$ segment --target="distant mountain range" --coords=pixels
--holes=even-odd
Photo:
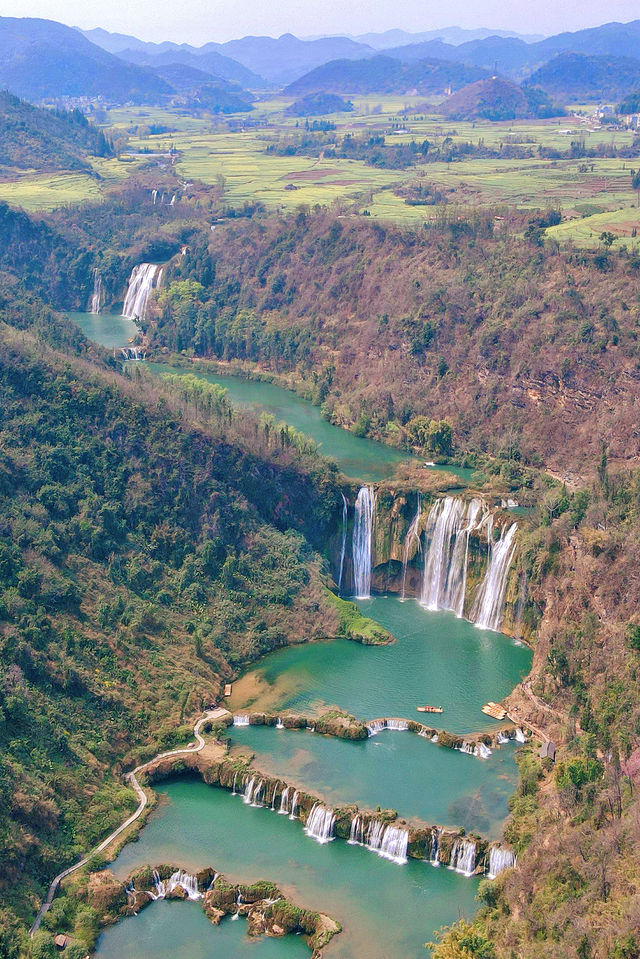
[[[387,55],[407,62],[432,57],[475,65],[514,79],[522,79],[530,74],[559,54],[571,52],[592,56],[598,55],[640,58],[640,19],[626,24],[612,23],[572,33],[562,33],[534,43],[528,43],[517,37],[494,36],[465,42],[457,45],[436,40],[400,46],[386,50]]]
[[[640,19],[626,24],[610,23],[594,28],[540,39],[484,30],[468,31],[455,27],[415,34],[399,30],[348,37],[334,36],[303,40],[287,33],[278,38],[250,36],[224,43],[207,43],[200,47],[170,42],[149,43],[125,34],[113,34],[101,29],[82,31],[49,20],[0,18],[0,85],[31,101],[67,98],[101,98],[106,101],[160,103],[207,86],[206,95],[193,101],[210,103],[213,90],[220,94],[220,110],[252,100],[246,89],[257,91],[284,87],[295,96],[309,92],[346,93],[443,93],[495,74],[510,80],[526,81],[567,102],[571,100],[621,99],[637,86],[640,57]]]
[[[94,45],[76,30],[50,20],[26,18],[22,19],[1,17],[0,22],[0,87],[31,101],[67,97],[75,98],[103,96],[113,100],[157,103],[172,92],[171,86],[154,72],[124,62],[110,53]]]
[[[375,49],[346,37],[329,37],[306,41],[287,33],[276,39],[263,36],[250,36],[224,43],[211,42],[199,47],[167,42],[158,44],[142,42],[132,37],[114,34],[99,29],[82,32],[86,38],[106,49],[130,61],[152,65],[179,62],[196,65],[196,59],[207,58],[208,68],[221,76],[255,88],[266,84],[281,86],[322,64],[333,59],[355,59],[374,55]]]

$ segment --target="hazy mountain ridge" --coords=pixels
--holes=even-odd
[[[149,70],[128,64],[92,43],[75,30],[54,21],[30,18],[0,18],[0,86],[23,98],[36,101],[45,99],[94,97],[101,96],[107,99],[155,103],[173,91],[168,83]]]
[[[371,59],[352,61],[337,60],[321,66],[295,81],[285,89],[285,93],[296,95],[309,92],[320,91],[336,93],[397,93],[404,94],[414,91],[422,95],[444,92],[449,86],[456,89],[487,76],[487,72],[480,68],[434,59],[426,59],[417,63],[406,64],[385,55],[379,55]]]

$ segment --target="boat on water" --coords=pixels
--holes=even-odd
[[[444,712],[443,707],[424,705],[426,706],[417,706],[417,711],[423,713],[435,713],[439,714]]]

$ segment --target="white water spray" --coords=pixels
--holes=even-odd
[[[157,265],[144,263],[134,267],[130,277],[128,288],[124,303],[122,315],[130,319],[139,319],[144,321],[152,291],[159,286],[162,278],[162,268]]]
[[[370,598],[373,541],[373,532],[375,509],[375,495],[372,487],[362,487],[358,494],[355,505],[355,516],[352,545],[353,555],[354,585],[354,596],[359,599],[366,599]]]
[[[326,807],[320,803],[315,803],[310,813],[304,830],[307,836],[311,837],[321,844],[325,844],[329,842],[334,838],[333,834],[333,830],[335,822],[335,815],[332,809]]]
[[[476,597],[472,613],[472,619],[477,627],[498,631],[502,624],[504,603],[509,569],[515,552],[517,523],[503,527],[499,539],[494,542],[492,536],[492,526],[489,527],[489,556],[487,570]]]

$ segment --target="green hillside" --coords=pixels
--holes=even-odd
[[[104,157],[111,155],[112,149],[108,140],[102,132],[88,122],[79,111],[48,110],[35,107],[6,91],[0,91],[0,124],[3,133],[0,139],[0,168],[11,168],[43,171],[84,169],[88,168],[87,155]]]

